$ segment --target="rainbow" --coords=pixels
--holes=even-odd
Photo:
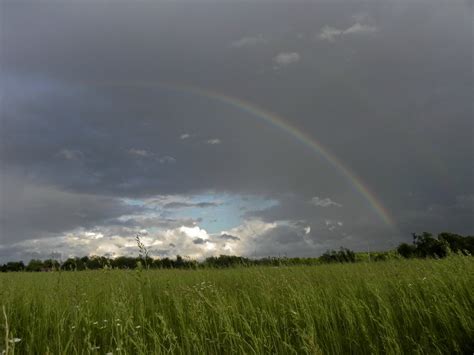
[[[381,219],[385,223],[394,229],[395,224],[388,211],[383,205],[357,175],[347,167],[332,153],[328,149],[324,147],[316,140],[292,125],[282,117],[274,113],[264,109],[248,101],[221,93],[193,86],[172,83],[154,82],[126,82],[124,83],[116,82],[100,83],[93,83],[94,86],[122,86],[145,87],[160,87],[165,89],[179,91],[207,98],[216,101],[234,108],[260,120],[286,133],[294,138],[301,144],[322,157],[344,177],[354,188],[369,204]]]

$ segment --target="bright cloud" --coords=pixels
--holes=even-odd
[[[343,226],[343,222],[341,221],[325,219],[325,224],[328,230],[332,232],[336,231],[338,229]]]
[[[162,164],[167,163],[175,163],[176,161],[177,160],[173,157],[167,155],[163,156],[160,156],[152,152],[142,149],[131,148],[128,152],[132,155],[138,158],[151,158]]]
[[[209,238],[209,236],[206,230],[202,229],[198,226],[192,227],[187,227],[183,226],[179,228],[179,231],[183,233],[192,238],[210,239]]]
[[[207,144],[214,145],[221,144],[221,140],[217,138],[212,138],[214,139],[210,139],[206,141]]]
[[[262,44],[264,44],[268,41],[264,38],[262,34],[259,34],[259,35],[251,37],[244,37],[238,40],[236,40],[231,43],[231,47],[236,48],[250,47]]]
[[[358,23],[355,23],[354,25],[346,29],[343,33],[344,35],[353,34],[360,34],[360,35],[376,33],[377,29],[375,26],[366,25]]]
[[[343,33],[343,31],[329,26],[325,26],[321,31],[318,37],[323,40],[326,40],[331,42],[333,41],[339,36]]]
[[[274,64],[278,67],[286,66],[299,62],[301,58],[300,54],[296,52],[282,52],[278,54],[273,58],[273,60]]]
[[[342,207],[342,205],[334,201],[329,198],[321,198],[317,196],[314,196],[310,201],[310,203],[316,206],[321,207],[329,207],[331,206]]]
[[[176,161],[176,159],[170,156],[165,156],[157,158],[158,162],[163,163],[175,163]]]
[[[325,40],[331,42],[332,42],[339,38],[349,35],[366,35],[375,33],[378,29],[374,26],[363,24],[356,22],[355,24],[346,29],[339,29],[329,26],[324,26],[318,36],[321,40]]]
[[[7,252],[13,256],[20,253],[28,260],[32,258],[48,258],[54,254],[55,258],[64,260],[69,257],[89,255],[95,255],[113,257],[124,256],[137,256],[139,251],[135,239],[136,234],[141,232],[141,240],[147,248],[151,256],[157,258],[182,256],[200,260],[210,256],[217,256],[223,254],[228,254],[259,257],[280,254],[290,247],[295,249],[297,253],[302,255],[306,254],[315,255],[327,247],[324,240],[320,241],[311,234],[312,227],[295,221],[283,221],[268,222],[258,219],[250,219],[227,231],[211,234],[203,227],[196,225],[184,225],[167,228],[159,228],[153,227],[145,229],[140,226],[132,227],[127,224],[104,227],[97,227],[90,229],[79,228],[63,234],[45,238],[26,240],[9,246]],[[331,233],[343,234],[341,221],[326,219],[323,224],[326,231]],[[318,233],[313,233],[319,237],[322,230],[318,229]]]
[[[152,155],[154,155],[153,154],[145,150],[141,149],[132,148],[128,150],[129,154],[140,157],[148,157]]]

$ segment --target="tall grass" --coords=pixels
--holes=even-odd
[[[474,350],[474,258],[457,256],[439,260],[396,260],[377,263],[284,267],[263,267],[189,271],[183,270],[96,271],[37,273],[8,273],[0,275],[0,306],[2,310],[0,330],[0,352],[5,349],[8,354],[126,354],[174,353],[181,354],[253,354],[268,353],[291,354],[371,354],[405,354],[416,353],[437,354],[470,353]]]

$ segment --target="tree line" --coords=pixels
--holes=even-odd
[[[464,255],[474,255],[474,236],[463,236],[451,233],[441,233],[436,237],[429,233],[425,232],[421,234],[413,233],[413,240],[411,244],[405,243],[400,244],[396,250],[382,252],[362,253],[357,253],[349,249],[342,247],[338,250],[328,250],[319,257],[296,257],[292,258],[284,257],[266,257],[257,259],[230,255],[224,255],[209,257],[202,261],[198,261],[178,255],[174,258],[152,258],[137,235],[137,241],[139,252],[139,257],[120,256],[115,258],[100,256],[89,256],[69,258],[64,261],[49,259],[44,260],[32,259],[26,264],[21,261],[8,262],[0,266],[0,272],[23,271],[35,272],[46,271],[75,271],[105,269],[134,269],[138,268],[157,269],[187,269],[210,268],[225,268],[241,266],[277,266],[314,265],[332,263],[353,263],[359,261],[380,261],[395,258],[443,258],[452,253],[460,253]]]

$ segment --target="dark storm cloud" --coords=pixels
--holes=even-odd
[[[293,225],[280,225],[264,233],[254,240],[252,254],[253,257],[282,256],[296,255],[303,256],[311,256],[318,255],[326,249],[327,249],[328,245],[334,245],[334,241],[331,243],[326,243],[307,236],[303,230],[297,226]]]
[[[193,240],[193,243],[196,244],[206,244],[207,242],[207,240],[201,238],[197,238]]]
[[[412,232],[428,229],[472,233],[472,198],[474,194],[472,102],[472,21],[468,2],[443,3],[395,1],[391,3],[204,3],[163,3],[51,2],[1,2],[2,101],[0,134],[1,192],[1,244],[52,235],[80,227],[92,228],[98,225],[189,227],[198,219],[172,220],[136,217],[124,221],[121,216],[145,213],[143,206],[123,204],[122,198],[146,198],[159,195],[210,193],[252,194],[279,201],[279,205],[245,214],[244,218],[259,218],[266,222],[289,220],[294,224],[273,230],[261,240],[262,250],[304,254],[306,239],[318,234],[323,246],[342,243],[355,246],[363,240],[383,247]],[[242,111],[188,92],[150,85],[129,85],[156,82],[188,83],[249,100],[275,112],[331,150],[349,168],[355,171],[392,214],[400,234],[385,226],[369,204],[342,175],[321,158],[289,135]],[[170,202],[166,208],[211,207],[211,203]],[[336,221],[337,229],[330,231],[327,221]],[[285,232],[294,242],[283,241]],[[316,196],[319,206],[308,202]],[[302,229],[308,227],[312,230],[307,236]]]
[[[116,227],[122,227],[146,229],[154,228],[167,229],[172,229],[177,228],[183,226],[192,226],[201,221],[199,218],[194,219],[192,218],[172,218],[160,216],[153,215],[147,218],[146,215],[140,215],[140,209],[132,208],[134,215],[129,216],[125,219],[121,218],[116,218],[107,220],[107,225],[110,231],[111,230]]]
[[[119,200],[114,198],[94,195],[80,194],[59,190],[51,186],[39,185],[17,175],[13,176],[1,174],[0,187],[1,185],[0,222],[2,242],[9,242],[40,238],[57,234],[78,227],[90,228],[107,222],[112,218],[125,214],[138,213],[139,209],[123,205]]]
[[[229,234],[224,233],[220,235],[219,234],[218,238],[226,240],[231,240],[235,241],[240,240],[240,238]]]

